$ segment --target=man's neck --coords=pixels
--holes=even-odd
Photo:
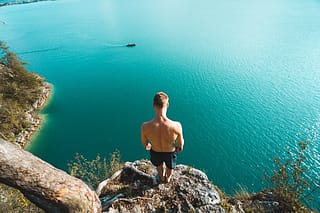
[[[156,111],[156,118],[159,119],[167,119],[166,112],[167,114],[167,109],[165,108],[163,108]]]

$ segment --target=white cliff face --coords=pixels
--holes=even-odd
[[[225,212],[221,205],[221,200],[216,188],[208,179],[205,173],[199,170],[183,165],[178,165],[175,169],[170,183],[160,183],[156,176],[156,171],[150,161],[140,160],[142,161],[127,162],[124,168],[115,176],[108,180],[103,182],[103,188],[100,185],[98,193],[102,199],[102,203],[104,212],[163,212]]]
[[[16,140],[15,142],[22,147],[26,146],[25,145],[30,139],[33,133],[37,131],[41,123],[41,117],[36,114],[35,112],[39,111],[45,104],[46,102],[49,98],[51,92],[51,88],[49,84],[45,82],[44,82],[38,99],[33,104],[30,108],[30,109],[25,112],[25,118],[28,123],[29,123],[29,127],[22,131],[17,135]]]

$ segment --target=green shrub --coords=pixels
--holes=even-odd
[[[39,97],[44,80],[44,79],[34,74],[27,71],[24,67],[25,63],[20,60],[18,56],[11,52],[4,42],[0,41],[0,111],[0,137],[12,142],[13,142],[16,136],[29,125],[25,117],[25,112],[29,110]]]
[[[279,202],[281,207],[284,211],[291,212],[309,212],[311,211],[306,209],[301,201],[301,199],[307,188],[310,182],[305,176],[306,168],[304,162],[306,158],[304,152],[306,151],[308,143],[302,142],[298,142],[298,149],[295,149],[296,153],[294,152],[288,151],[289,158],[282,161],[278,158],[274,158],[274,162],[276,169],[272,170],[272,174],[270,177],[266,176],[267,182],[271,182],[273,186],[271,189],[275,197]]]
[[[120,152],[117,150],[110,155],[109,164],[107,162],[106,157],[102,158],[98,153],[95,159],[91,160],[86,159],[82,154],[76,153],[73,160],[68,163],[68,170],[71,175],[81,179],[94,189],[98,186],[98,184],[112,175],[115,171],[119,170],[122,166]]]
[[[19,190],[13,188],[3,184],[0,184],[0,201],[1,199],[0,206],[0,212],[13,213],[23,213],[27,212],[38,213],[43,213],[44,211],[40,209],[32,203],[27,199],[24,196]]]
[[[251,195],[247,187],[242,185],[238,184],[239,189],[235,191],[235,193],[233,197],[238,200],[249,200],[251,197]]]

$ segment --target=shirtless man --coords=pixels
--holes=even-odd
[[[183,151],[184,141],[181,124],[179,122],[170,120],[166,115],[167,110],[169,105],[169,99],[168,95],[163,92],[158,92],[154,97],[153,103],[153,107],[155,111],[155,117],[150,121],[143,123],[141,127],[141,141],[146,150],[150,150],[151,161],[153,165],[157,167],[157,171],[159,175],[161,180],[166,182],[170,182],[172,174],[172,171],[176,165],[177,152]]]

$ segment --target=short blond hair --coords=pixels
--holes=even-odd
[[[153,100],[153,105],[159,108],[162,108],[168,103],[169,99],[168,95],[166,93],[162,92],[157,92],[154,97]]]

